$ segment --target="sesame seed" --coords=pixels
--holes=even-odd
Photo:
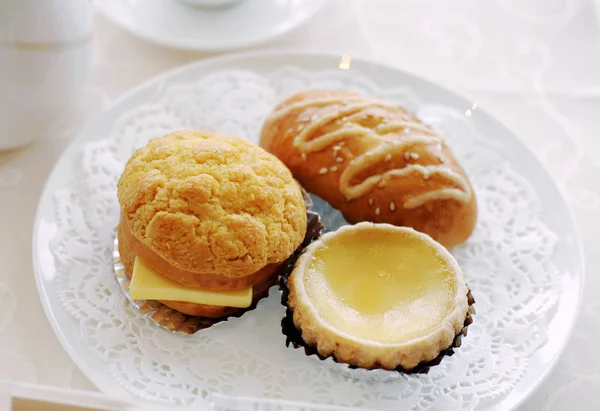
[[[391,212],[395,211],[396,207],[395,203],[394,202],[390,202],[389,207],[390,211],[393,211]]]
[[[302,160],[306,161],[307,158],[306,153],[301,153],[301,156]]]
[[[341,146],[337,145],[335,145],[334,147],[333,145],[333,150],[336,151],[337,151],[341,150]]]
[[[336,162],[341,163],[345,160],[341,157],[337,157],[336,160]]]
[[[409,152],[405,152],[404,154],[404,158],[405,160],[409,160],[411,157],[410,153]]]
[[[391,160],[391,154],[387,154],[385,157],[385,161],[387,162]]]
[[[410,155],[412,159],[417,160],[419,158],[419,154],[417,153],[411,153]]]
[[[328,169],[325,167],[324,167],[319,170],[319,174],[323,174],[322,175],[327,173]]]
[[[380,214],[380,209],[378,206],[375,210],[375,214],[378,215]]]
[[[372,206],[373,204],[373,199],[371,198],[369,198],[368,201],[369,206]]]
[[[299,124],[297,127],[297,131],[301,131],[304,127],[304,126],[303,124]]]
[[[330,167],[329,171],[330,170],[332,172],[336,172],[338,168],[336,167],[338,166],[333,165],[335,166]]]
[[[341,147],[343,147],[345,144],[345,142],[343,141],[337,144]]]

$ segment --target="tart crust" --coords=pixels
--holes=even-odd
[[[464,334],[463,329],[470,321],[472,299],[468,297],[470,293],[464,281],[462,272],[455,259],[445,248],[425,234],[416,231],[410,228],[398,227],[386,224],[365,223],[352,226],[344,226],[334,232],[327,233],[307,247],[299,258],[288,281],[288,307],[293,314],[293,321],[296,328],[301,332],[302,338],[307,345],[314,346],[321,358],[332,356],[336,361],[367,369],[383,368],[389,370],[402,370],[411,371],[421,364],[429,363],[435,360],[448,349],[456,345],[456,337]],[[305,286],[304,277],[317,251],[328,244],[338,236],[351,231],[357,232],[374,229],[407,233],[424,242],[438,253],[449,266],[454,277],[455,291],[452,298],[452,310],[447,313],[437,327],[409,340],[398,342],[382,342],[375,340],[369,340],[349,334],[323,318],[308,294]]]

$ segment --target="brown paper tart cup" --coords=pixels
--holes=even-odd
[[[303,196],[307,210],[307,229],[303,243],[297,249],[287,260],[283,262],[274,275],[260,284],[258,295],[254,299],[252,305],[245,309],[240,309],[220,317],[206,317],[189,315],[178,311],[157,300],[136,300],[132,298],[129,292],[130,277],[124,264],[123,259],[119,251],[119,238],[115,236],[113,247],[113,266],[115,276],[124,294],[130,303],[156,324],[172,332],[178,332],[188,334],[192,334],[200,330],[215,326],[226,322],[230,319],[238,318],[257,307],[263,299],[267,297],[272,286],[276,284],[282,273],[289,270],[305,247],[320,234],[322,227],[318,215],[311,210],[312,202],[309,196],[303,190]],[[174,303],[175,306],[186,303]]]

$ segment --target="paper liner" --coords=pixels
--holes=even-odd
[[[239,318],[247,312],[253,310],[265,298],[269,295],[270,287],[266,290],[265,295],[253,303],[250,307],[227,316],[216,318],[201,317],[188,315],[175,310],[155,300],[136,300],[132,298],[129,292],[130,279],[127,274],[118,249],[118,238],[115,236],[113,251],[113,266],[116,279],[129,302],[155,323],[160,326],[172,332],[178,332],[188,334],[192,334],[200,330],[216,326],[227,321],[231,318]],[[277,283],[280,273],[287,272],[294,263],[304,248],[319,235],[323,227],[317,214],[311,210],[312,202],[309,196],[303,190],[303,197],[307,210],[307,231],[303,242],[281,267],[278,275],[273,277],[273,286]]]
[[[385,382],[395,380],[406,374],[426,374],[432,366],[438,365],[446,356],[453,356],[455,348],[461,347],[462,337],[467,335],[468,326],[473,322],[472,316],[475,312],[474,305],[475,301],[470,290],[467,295],[469,307],[466,314],[463,327],[455,337],[450,347],[440,352],[439,356],[430,361],[421,363],[409,371],[399,366],[396,370],[375,369],[369,370],[344,363],[338,362],[336,358],[332,355],[325,357],[319,354],[316,347],[306,344],[302,338],[301,333],[295,326],[293,319],[293,311],[287,306],[289,291],[287,285],[287,281],[293,269],[294,264],[300,253],[294,257],[293,263],[288,265],[282,270],[279,283],[282,294],[281,302],[286,308],[286,313],[281,323],[283,333],[286,337],[286,347],[291,345],[296,349],[303,348],[306,355],[319,361],[323,364],[336,371],[355,379],[368,381]],[[313,210],[318,213],[325,224],[324,231],[332,231],[347,223],[342,217],[340,212],[334,209],[318,197],[313,196],[314,201]],[[307,243],[302,250],[308,245]]]
[[[281,324],[283,333],[286,337],[286,347],[292,345],[295,349],[303,348],[306,355],[310,356],[322,361],[323,364],[337,371],[356,379],[361,380],[383,382],[391,381],[400,378],[404,374],[427,374],[431,367],[437,365],[447,356],[452,356],[454,353],[454,349],[460,347],[462,342],[462,337],[467,335],[468,326],[473,322],[472,316],[475,312],[473,305],[475,302],[470,290],[468,294],[469,309],[465,317],[464,326],[455,337],[450,347],[444,350],[434,359],[430,361],[421,363],[411,370],[407,370],[402,367],[399,367],[392,371],[383,369],[375,369],[369,370],[357,367],[349,364],[338,362],[336,358],[332,355],[325,357],[319,354],[315,346],[308,345],[302,338],[301,333],[295,326],[293,319],[293,311],[287,305],[287,301],[289,293],[287,286],[287,280],[288,274],[280,279],[280,288],[282,291],[282,303],[286,308],[286,314],[282,320]]]

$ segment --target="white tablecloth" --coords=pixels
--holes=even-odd
[[[600,409],[600,356],[595,353],[600,332],[600,278],[597,272],[600,256],[597,234],[600,230],[600,133],[595,123],[600,113],[600,25],[591,0],[492,0],[485,2],[458,0],[450,2],[430,0],[333,0],[309,24],[265,47],[280,48],[298,48],[367,57],[409,70],[469,94],[512,128],[542,161],[560,186],[575,212],[584,245],[587,273],[584,304],[574,334],[557,368],[521,409],[528,410]],[[208,55],[170,50],[136,39],[99,15],[95,18],[93,77],[76,116],[50,138],[23,149],[0,153],[0,368],[0,378],[95,390],[94,386],[75,367],[52,332],[39,302],[32,270],[31,245],[32,225],[38,198],[51,168],[85,119],[107,105],[124,91],[166,70]]]

